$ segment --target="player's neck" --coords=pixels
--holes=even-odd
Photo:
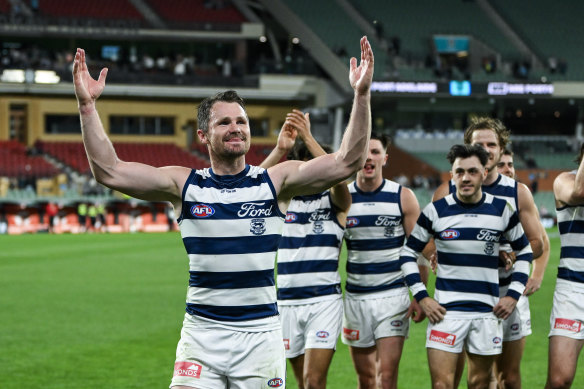
[[[498,171],[497,170],[495,166],[493,169],[488,172],[487,176],[483,182],[483,185],[487,186],[490,185],[496,181],[499,175]]]
[[[225,159],[210,155],[211,163],[211,167],[213,171],[216,175],[235,175],[239,173],[245,169],[246,162],[245,161],[245,155],[230,159]]]
[[[383,177],[381,176],[377,176],[370,178],[363,177],[362,175],[358,174],[357,177],[357,185],[360,190],[364,192],[372,192],[376,190],[381,185],[383,181]]]

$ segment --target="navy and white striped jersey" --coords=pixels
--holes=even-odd
[[[352,196],[352,204],[348,214],[345,238],[348,252],[347,257],[347,273],[346,292],[360,294],[386,291],[401,287],[405,288],[405,284],[399,261],[400,250],[405,240],[405,231],[403,225],[403,213],[400,199],[402,187],[394,181],[384,180],[380,187],[372,192],[364,192],[359,189],[355,182],[349,184],[349,190]]]
[[[435,240],[438,259],[435,299],[448,310],[476,312],[490,312],[498,301],[499,295],[498,263],[499,243],[503,236],[509,241],[513,249],[518,253],[507,295],[516,299],[523,293],[528,277],[530,263],[532,259],[531,248],[520,224],[517,212],[504,200],[484,192],[482,199],[476,204],[467,204],[460,202],[453,193],[425,207],[413,231],[402,250],[400,260],[408,285],[418,301],[429,295],[420,279],[416,259],[432,236]]]
[[[518,199],[518,185],[517,181],[505,175],[499,174],[497,179],[491,185],[482,185],[482,191],[484,192],[505,200],[517,211],[519,210]],[[506,271],[505,264],[506,263],[500,262],[498,270],[499,274],[500,295],[506,294],[507,288],[511,281],[512,269]],[[501,244],[503,251],[511,251],[510,247],[503,237]],[[449,185],[450,193],[456,193],[456,188],[453,180],[451,180]]]
[[[344,232],[344,228],[338,223],[338,219],[332,203],[330,190],[320,194],[294,197],[291,201],[287,212],[281,240],[278,250],[278,260],[277,293],[279,305],[291,305],[304,304],[316,300],[339,298],[341,293],[341,281],[338,269],[338,260]]]
[[[560,262],[558,268],[558,282],[568,283],[569,287],[577,290],[584,291],[584,204],[573,206],[567,205],[556,210],[561,244]]]
[[[192,171],[184,187],[182,198],[182,211],[179,223],[182,237],[189,259],[190,276],[186,311],[192,315],[221,322],[236,327],[270,326],[278,323],[274,272],[275,255],[280,239],[284,216],[278,208],[275,189],[265,169],[247,165],[243,172],[235,175],[216,176],[210,168]]]

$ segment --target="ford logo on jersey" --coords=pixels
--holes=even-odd
[[[326,331],[318,331],[316,334],[317,337],[320,338],[327,338],[329,335],[330,334]]]
[[[456,230],[452,229],[449,229],[442,232],[441,231],[440,237],[445,240],[456,239],[460,236],[460,232]]]
[[[193,216],[199,218],[206,218],[212,216],[215,212],[215,210],[211,207],[207,205],[203,204],[196,204],[191,207],[190,211]]]
[[[298,220],[298,216],[294,213],[292,212],[288,212],[285,217],[285,221],[286,223],[290,223],[294,222]]]
[[[279,378],[273,378],[268,381],[267,385],[272,388],[277,388],[283,386],[284,382],[283,379]]]
[[[346,221],[346,227],[349,228],[357,226],[359,223],[359,219],[354,217],[348,217]]]

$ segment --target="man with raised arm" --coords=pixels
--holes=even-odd
[[[578,166],[577,170],[562,173],[558,175],[553,184],[561,246],[560,259],[550,321],[548,369],[546,389],[571,388],[575,376],[578,363],[578,358],[584,344],[584,188],[584,142],[577,159]]]
[[[346,184],[342,182],[321,193],[293,197],[289,205],[278,251],[277,292],[286,356],[289,360],[300,389],[326,389],[327,376],[341,328],[342,314],[342,302],[341,279],[338,270],[338,263],[347,216],[351,203],[351,197]],[[279,136],[277,146],[260,166],[267,168],[274,165],[285,155],[290,159],[305,161],[327,153],[311,135],[309,115],[295,110],[288,114]]]
[[[501,319],[506,319],[512,313],[519,298],[524,291],[528,276],[532,253],[515,209],[505,200],[483,192],[481,187],[488,173],[485,167],[490,155],[479,145],[454,145],[448,154],[448,159],[452,165],[451,175],[456,190],[445,197],[426,206],[401,253],[400,262],[408,285],[429,318],[426,344],[433,388],[456,388],[455,373],[460,354],[466,349],[469,362],[468,388],[487,388],[490,380],[492,367],[496,355],[501,353],[503,330]],[[437,250],[437,273],[435,297],[436,301],[430,298],[420,279],[415,259],[433,236]],[[498,274],[499,246],[504,236],[516,253],[516,260],[505,296],[499,298],[499,278]]]
[[[290,201],[295,196],[321,192],[351,176],[363,166],[371,127],[370,90],[373,74],[373,53],[367,38],[363,37],[360,42],[361,54],[359,66],[355,57],[350,60],[349,80],[354,92],[352,111],[340,148],[337,152],[321,156],[310,161],[287,161],[267,169],[246,165],[245,156],[250,146],[249,120],[242,99],[233,91],[222,92],[201,102],[198,111],[198,137],[210,152],[211,168],[196,170],[186,167],[173,166],[157,168],[144,164],[119,160],[96,111],[96,102],[105,87],[107,69],[102,70],[97,81],[88,73],[84,50],[78,49],[74,60],[73,75],[81,120],[82,135],[91,169],[97,181],[111,188],[140,199],[171,202],[176,210],[183,240],[189,259],[190,276],[185,317],[177,349],[175,367],[171,387],[209,389],[234,387],[245,388],[285,387],[285,358],[274,283],[274,259],[286,210]]]

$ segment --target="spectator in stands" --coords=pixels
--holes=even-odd
[[[294,197],[290,202],[277,254],[278,270],[278,303],[286,353],[300,388],[326,389],[327,374],[341,329],[343,307],[338,262],[351,198],[346,184],[342,181],[330,189],[313,195]],[[260,166],[266,168],[274,166],[287,154],[289,160],[307,161],[331,151],[319,145],[310,132],[309,114],[295,110],[288,115],[279,135],[277,145]]]
[[[249,120],[242,100],[235,91],[226,91],[204,100],[198,108],[198,138],[207,146],[212,168],[197,170],[179,166],[157,168],[139,163],[119,160],[101,122],[95,104],[105,88],[107,69],[102,70],[97,81],[92,78],[87,67],[84,50],[77,49],[73,73],[74,85],[80,115],[83,140],[92,172],[100,183],[131,196],[147,200],[170,201],[180,216],[183,241],[190,260],[190,278],[186,313],[179,343],[171,387],[175,389],[194,387],[220,388],[233,387],[284,387],[286,363],[277,308],[274,281],[274,259],[286,208],[294,196],[321,192],[351,176],[363,166],[371,127],[371,86],[373,75],[373,53],[367,37],[360,40],[361,61],[351,57],[349,78],[354,94],[353,108],[339,151],[306,162],[288,161],[275,165],[267,170],[246,164],[245,156],[250,146]],[[217,261],[218,256],[226,260]]]
[[[564,172],[558,175],[554,181],[553,188],[561,243],[560,258],[550,320],[551,328],[549,335],[549,357],[546,389],[571,388],[578,365],[578,358],[584,344],[584,325],[582,324],[584,316],[584,272],[582,271],[584,262],[584,205],[584,142],[577,157],[578,168],[569,172]]]

